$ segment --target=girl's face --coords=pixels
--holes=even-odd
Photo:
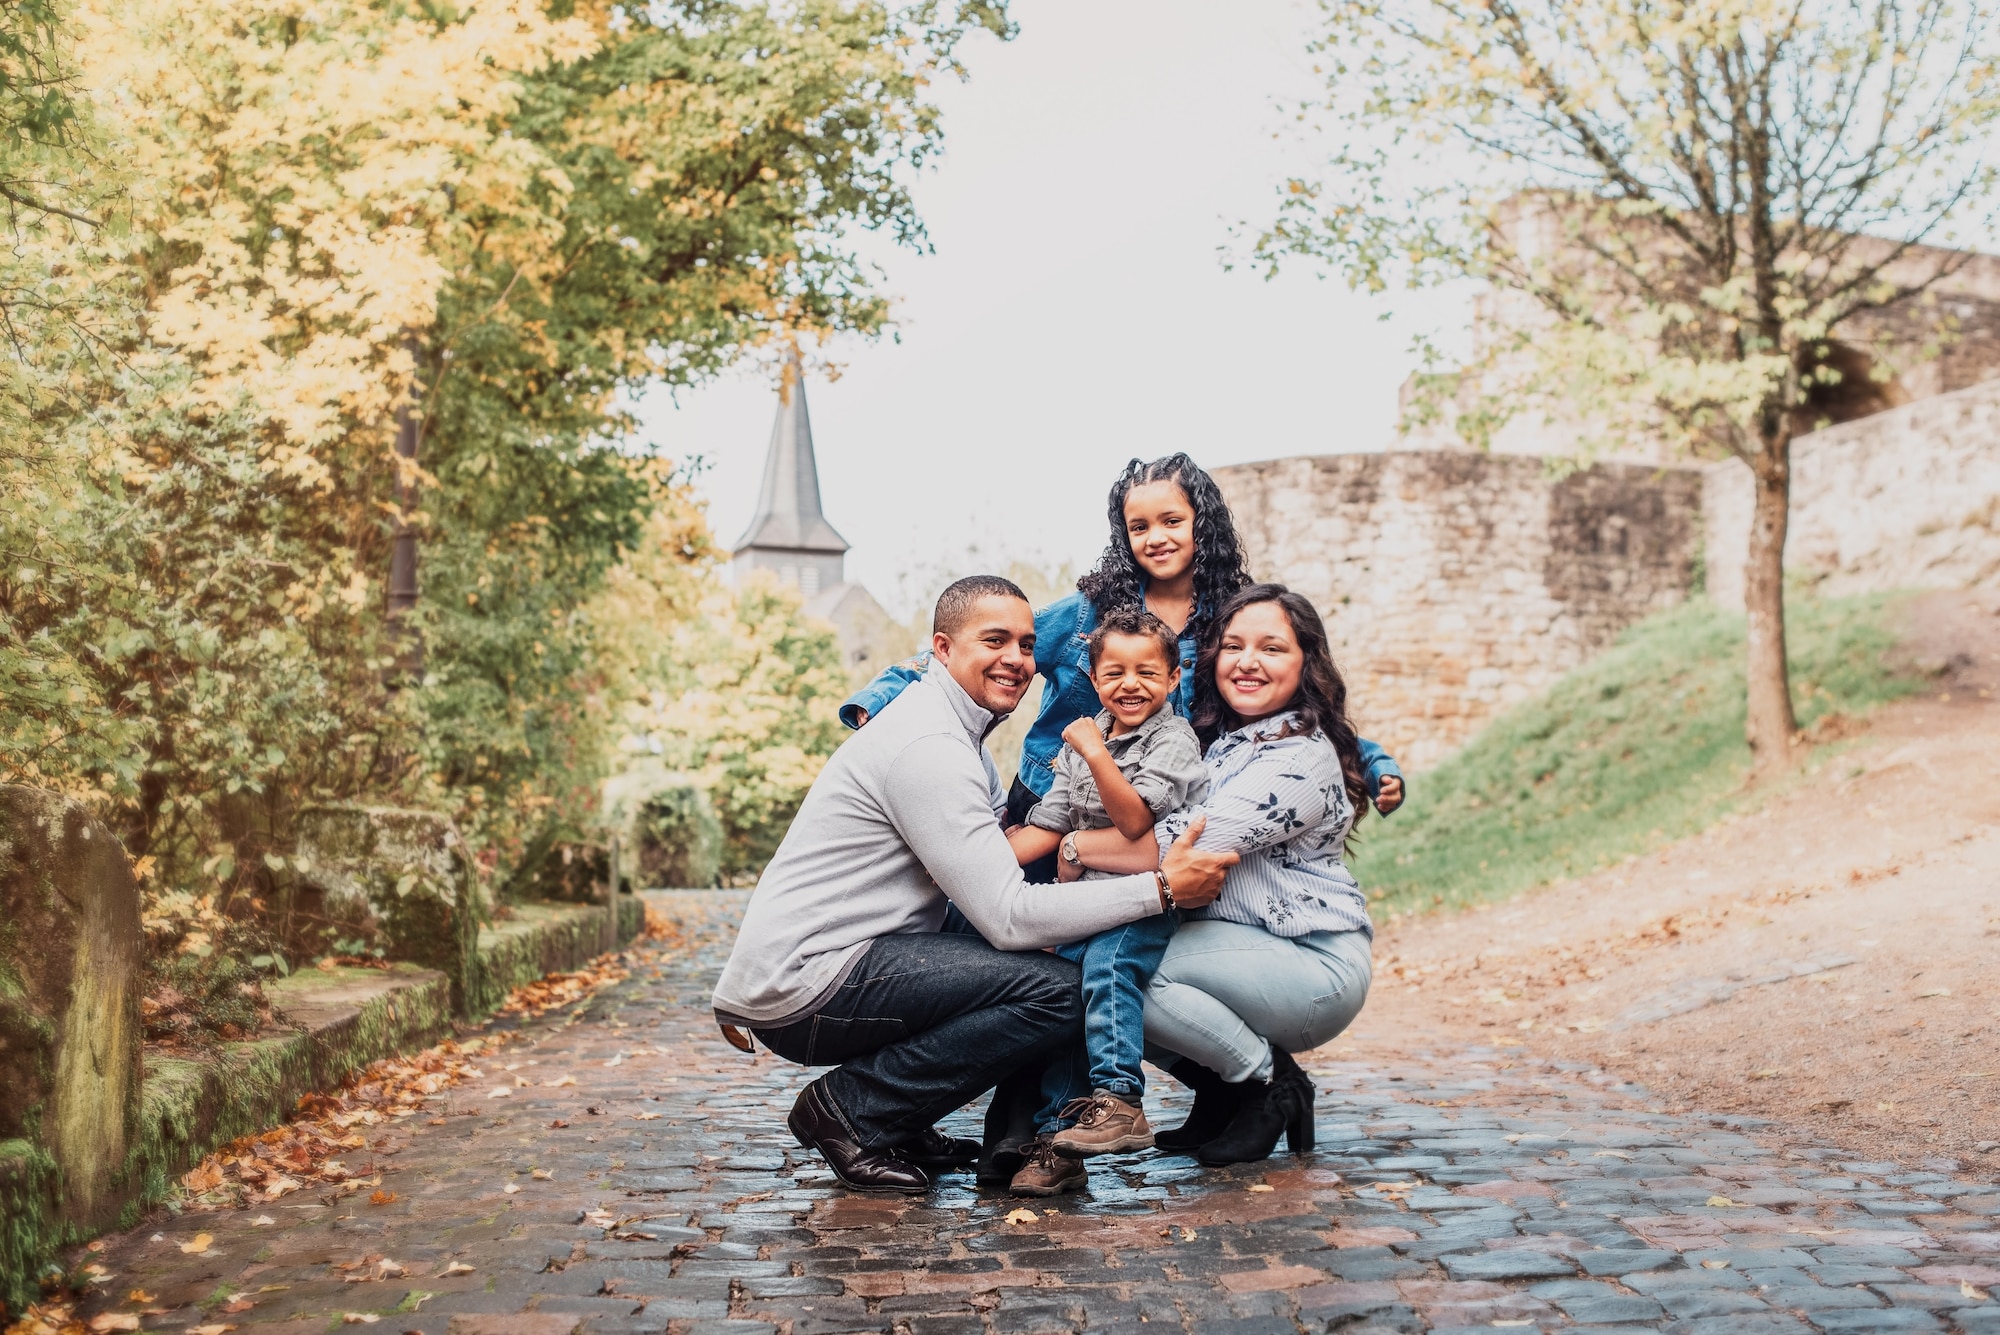
[[[1223,629],[1215,668],[1217,689],[1229,709],[1246,722],[1268,717],[1289,707],[1297,694],[1303,670],[1303,656],[1287,614],[1277,602],[1255,603],[1239,611]]]
[[[1129,491],[1124,503],[1125,528],[1133,557],[1151,582],[1173,581],[1188,573],[1194,561],[1194,507],[1180,484],[1170,480],[1139,484]]]

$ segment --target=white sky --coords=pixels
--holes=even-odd
[[[1296,454],[1381,449],[1392,437],[1397,387],[1410,369],[1411,301],[1398,301],[1399,320],[1378,322],[1390,305],[1298,270],[1269,283],[1247,269],[1224,273],[1219,254],[1233,223],[1268,219],[1279,182],[1311,161],[1280,102],[1313,89],[1305,42],[1311,7],[1293,0],[1014,0],[1021,36],[1006,45],[982,37],[966,44],[972,81],[939,89],[948,146],[914,190],[936,254],[878,248],[897,304],[898,340],[849,340],[830,349],[845,371],[837,383],[811,377],[807,387],[827,515],[852,545],[846,570],[900,614],[940,576],[970,573],[1012,558],[1087,564],[1105,542],[1104,495],[1125,460],[1184,450],[1207,466]],[[751,516],[776,400],[769,380],[746,374],[674,398],[656,391],[641,403],[646,439],[677,458],[700,453],[711,465],[701,482],[719,538],[733,544]]]

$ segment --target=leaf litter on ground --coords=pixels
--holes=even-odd
[[[402,1122],[426,1111],[433,1098],[466,1082],[486,1078],[477,1063],[520,1035],[503,1030],[467,1040],[449,1040],[413,1055],[379,1060],[357,1073],[337,1092],[304,1096],[285,1125],[223,1145],[179,1179],[194,1209],[214,1209],[267,1202],[310,1188],[331,1186],[339,1194],[380,1185],[379,1178],[367,1179],[374,1165],[352,1168],[341,1157],[369,1149],[368,1132]],[[600,956],[579,970],[550,974],[513,990],[497,1014],[531,1019],[593,996],[600,989],[630,977],[632,967],[655,962],[659,948],[671,949],[681,940],[676,925],[653,914],[646,933],[627,951]],[[575,1086],[575,1076],[563,1075],[543,1084],[557,1088]],[[377,1205],[394,1201],[394,1192],[375,1192]],[[490,1096],[505,1096],[510,1087],[493,1088]]]

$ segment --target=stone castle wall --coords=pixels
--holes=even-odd
[[[1634,621],[1683,600],[1693,584],[1702,534],[1700,470],[1604,463],[1557,478],[1539,459],[1449,450],[1286,458],[1215,471],[1245,538],[1253,574],[1289,585],[1312,599],[1326,617],[1361,732],[1387,746],[1406,767],[1428,768],[1457,748],[1498,712],[1543,690]]]
[[[1830,596],[1908,588],[1970,587],[2000,580],[2000,382],[1990,381],[1802,436],[1793,445],[1792,507],[1786,550],[1788,577],[1813,583]],[[1745,465],[1729,459],[1706,470],[1707,588],[1721,607],[1741,607],[1752,500],[1751,478]]]

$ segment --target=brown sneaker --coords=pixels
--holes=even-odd
[[[1014,1176],[1010,1184],[1011,1194],[1022,1196],[1046,1197],[1078,1189],[1086,1183],[1089,1172],[1079,1160],[1060,1156],[1054,1152],[1047,1137],[1037,1137],[1030,1148],[1027,1162]]]
[[[1154,1144],[1154,1135],[1141,1108],[1111,1093],[1100,1090],[1065,1107],[1062,1116],[1077,1118],[1073,1126],[1052,1136],[1052,1146],[1056,1154],[1076,1159],[1097,1155],[1151,1148]]]

